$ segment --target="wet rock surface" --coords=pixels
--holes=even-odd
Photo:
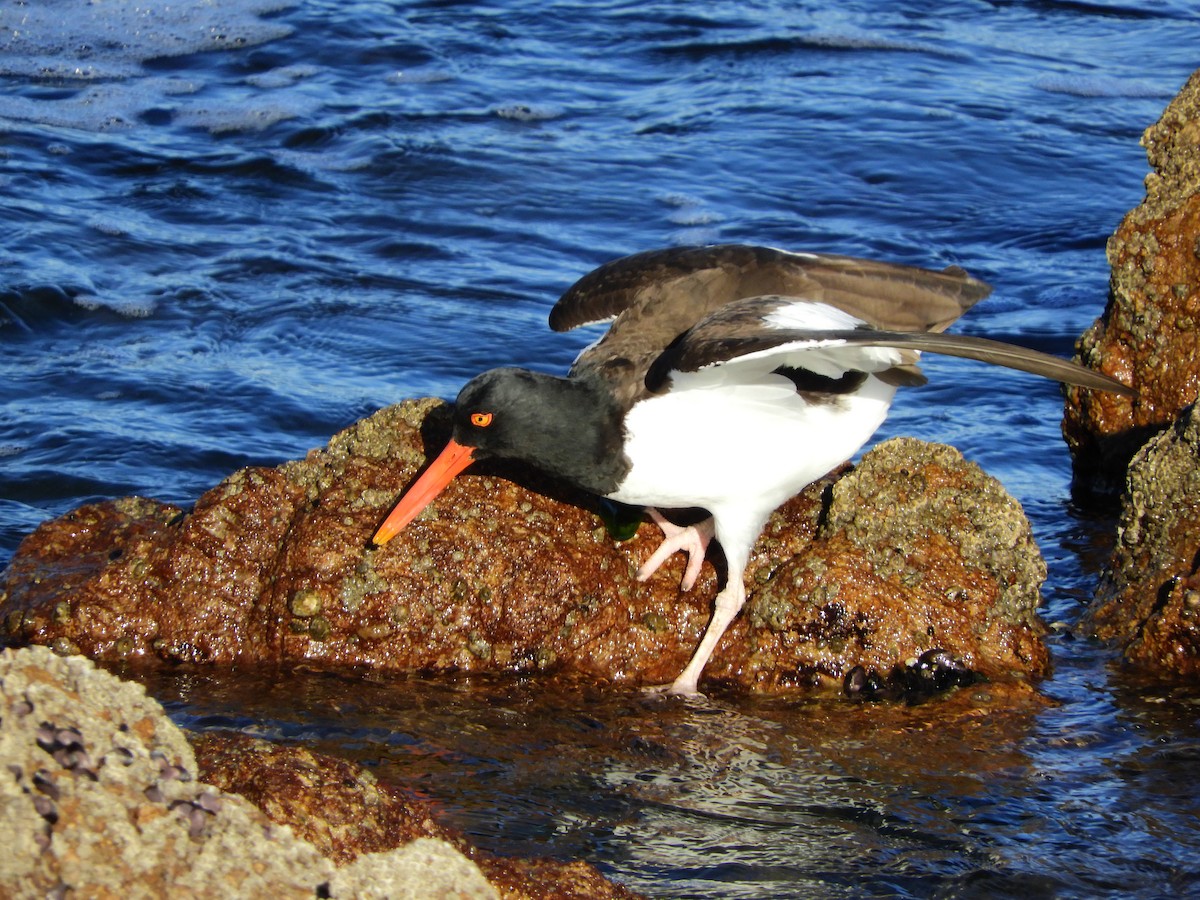
[[[1197,70],[1142,139],[1152,171],[1146,178],[1146,195],[1142,204],[1128,213],[1107,245],[1112,272],[1109,303],[1103,315],[1082,337],[1078,348],[1085,363],[1099,366],[1137,388],[1139,396],[1133,399],[1069,389],[1063,430],[1074,457],[1077,493],[1086,498],[1115,498],[1123,490],[1117,542],[1093,600],[1080,623],[1083,630],[1118,646],[1128,662],[1148,673],[1166,677],[1194,675],[1200,668],[1200,637],[1195,619],[1200,615],[1200,509],[1197,505],[1200,472],[1195,403],[1200,393],[1200,74]]]
[[[1082,627],[1099,638],[1118,644],[1128,662],[1150,673],[1165,676],[1195,676],[1200,673],[1200,413],[1194,404],[1174,425],[1144,446],[1131,463],[1115,548],[1092,603],[1082,621]]]
[[[141,686],[122,681],[80,657],[62,658],[43,647],[0,653],[0,815],[4,853],[0,855],[0,887],[8,897],[86,896],[90,897],[237,896],[314,897],[498,896],[476,866],[446,842],[426,837],[385,853],[365,854],[340,870],[311,844],[270,820],[247,800],[202,781],[191,745]]]
[[[1082,361],[1136,387],[1140,396],[1133,398],[1068,388],[1063,430],[1075,461],[1076,490],[1082,496],[1117,498],[1123,486],[1126,465],[1145,440],[1166,426],[1200,394],[1200,71],[1194,73],[1156,123],[1146,130],[1142,139],[1152,171],[1146,178],[1146,196],[1141,205],[1128,213],[1108,242],[1107,253],[1112,270],[1109,303],[1101,318],[1081,337],[1078,347]]]
[[[1021,506],[996,482],[952,448],[901,437],[884,442],[865,455],[858,467],[830,485],[830,502],[811,545],[779,567],[772,578],[752,599],[747,618],[752,629],[743,666],[754,680],[770,684],[840,682],[856,667],[883,676],[935,649],[969,669],[992,678],[1045,674],[1049,666],[1044,627],[1036,613],[1046,569]]]
[[[608,681],[667,682],[683,667],[707,623],[718,582],[719,553],[690,593],[681,593],[682,553],[643,585],[633,575],[662,537],[648,522],[627,542],[612,541],[592,499],[526,469],[497,467],[462,476],[399,537],[380,549],[368,544],[372,531],[426,460],[445,441],[446,407],[438,401],[411,401],[379,412],[334,437],[328,447],[275,469],[243,469],[203,496],[190,514],[151,501],[129,500],[90,506],[43,525],[23,543],[3,578],[0,620],[9,644],[38,643],[100,659],[154,659],[195,662],[298,663],[421,672],[564,672]],[[746,571],[751,600],[720,646],[706,677],[764,690],[837,685],[854,666],[882,672],[937,647],[987,676],[1041,675],[1048,664],[1034,607],[1045,569],[1020,508],[997,484],[949,448],[901,439],[878,446],[852,474],[816,483],[772,515]]]
[[[632,898],[639,896],[611,882],[586,863],[501,858],[480,851],[459,834],[438,824],[432,816],[429,802],[375,779],[369,772],[349,762],[301,747],[282,745],[234,733],[211,732],[192,737],[201,777],[226,791],[243,796],[279,824],[286,825],[338,865],[346,865],[368,853],[387,851],[422,839],[448,843],[479,866],[500,896],[512,900],[583,900],[587,898]]]

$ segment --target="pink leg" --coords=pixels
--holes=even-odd
[[[732,580],[717,596],[713,614],[700,643],[686,667],[671,684],[651,689],[655,691],[684,696],[695,696],[699,694],[698,683],[701,674],[725,631],[744,605],[746,597],[744,584],[740,575]]]
[[[682,550],[688,554],[688,562],[681,583],[681,589],[686,592],[693,587],[702,567],[708,545],[714,535],[714,520],[710,517],[695,525],[682,527],[671,522],[655,509],[651,508],[647,511],[651,518],[664,532],[664,539],[657,549],[638,570],[636,577],[640,581],[646,581],[674,553]]]
[[[743,577],[750,552],[765,520],[765,514],[761,517],[730,516],[727,509],[718,530],[715,518],[710,518],[694,527],[701,540],[700,553],[693,553],[688,569],[694,580],[693,563],[702,557],[703,547],[714,537],[722,543],[727,566],[727,582],[716,598],[712,616],[699,644],[685,668],[671,684],[657,689],[674,695],[693,696],[699,694],[698,683],[702,672],[731,623],[745,605],[747,594]],[[667,531],[668,537],[664,545],[678,541],[680,537]],[[661,562],[658,558],[661,549],[649,562]],[[687,575],[684,586],[690,586]],[[686,530],[673,526],[677,532]]]

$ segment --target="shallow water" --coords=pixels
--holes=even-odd
[[[757,699],[722,693],[696,703],[667,701],[605,686],[581,688],[534,680],[474,679],[455,682],[293,673],[283,678],[258,673],[202,670],[141,675],[181,724],[192,729],[237,729],[274,740],[298,742],[357,761],[432,800],[440,818],[498,854],[588,859],[610,876],[653,897],[1154,897],[1200,889],[1200,872],[1194,864],[1200,789],[1197,695],[1129,684],[1085,685],[1074,671],[1055,705],[988,698],[987,688],[913,707],[827,700]]]
[[[1141,197],[1145,160],[1136,140],[1199,62],[1200,17],[1191,2],[587,3],[105,2],[0,0],[0,561],[41,521],[93,499],[137,493],[186,505],[238,466],[294,459],[359,417],[406,396],[453,395],[470,374],[503,363],[561,371],[591,336],[550,334],[544,318],[556,294],[597,263],[624,253],[681,242],[742,241],[876,256],[936,267],[958,262],[997,289],[959,328],[1064,354],[1104,306],[1106,236]],[[540,694],[537,685],[380,685],[367,713],[327,713],[356,695],[341,680],[315,677],[305,691],[259,707],[216,676],[197,675],[174,711],[191,722],[230,695],[218,718],[363,758],[404,777],[406,757],[446,751],[446,813],[496,849],[582,857],[654,896],[1073,896],[1186,894],[1196,876],[1196,696],[1128,683],[1095,647],[1056,637],[1057,674],[1043,688],[1057,704],[1000,738],[1003,766],[979,765],[988,752],[963,749],[956,770],[848,766],[853,750],[803,726],[812,705],[727,698],[717,712],[647,710],[636,698],[601,691]],[[912,434],[953,444],[1002,480],[1027,508],[1050,566],[1046,618],[1070,622],[1090,591],[1109,527],[1071,511],[1057,387],[956,360],[929,360],[930,386],[903,394],[880,435]],[[652,746],[567,757],[556,752],[593,728],[608,734],[653,730]],[[473,727],[505,738],[477,759],[444,735]],[[396,721],[416,707],[430,720],[414,736]],[[869,745],[871,712],[848,706]]]

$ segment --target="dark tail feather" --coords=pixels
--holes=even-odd
[[[1106,391],[1126,396],[1137,396],[1137,391],[1111,377],[1067,360],[1038,351],[984,338],[941,333],[908,333],[862,330],[850,332],[825,333],[824,338],[842,339],[858,345],[893,347],[967,358],[1027,372],[1061,382],[1096,390]]]

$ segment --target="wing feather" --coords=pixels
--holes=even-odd
[[[606,379],[620,402],[629,405],[646,392],[644,380],[649,368],[688,331],[734,302],[770,294],[821,302],[879,327],[900,331],[943,330],[991,291],[988,286],[953,266],[941,272],[841,256],[791,252],[747,245],[721,245],[648,251],[612,261],[586,275],[564,293],[550,314],[551,327],[558,331],[615,318],[607,334],[579,355],[570,374]],[[915,369],[906,374],[898,367],[893,374],[905,384],[921,380]]]
[[[647,371],[645,385],[652,393],[668,390],[672,372],[694,372],[717,365],[754,363],[755,371],[771,371],[776,364],[804,368],[829,378],[851,371],[874,373],[894,383],[919,383],[922,377],[915,365],[922,351],[973,359],[1088,388],[1132,396],[1135,391],[1111,377],[1050,354],[989,339],[936,332],[901,332],[875,328],[828,306],[787,297],[773,296],[750,298],[723,307],[689,330],[654,360]]]
[[[955,265],[940,272],[904,265],[829,254],[799,253],[748,245],[727,244],[701,247],[676,247],[638,253],[608,262],[581,278],[564,293],[550,312],[550,327],[559,332],[639,311],[641,320],[651,316],[677,335],[726,303],[748,297],[774,294],[794,296],[827,303],[884,328],[908,331],[943,330],[992,290]]]

